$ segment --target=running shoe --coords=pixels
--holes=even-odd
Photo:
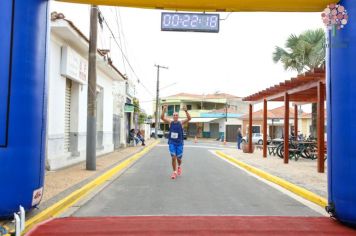
[[[171,179],[176,179],[177,175],[176,172],[173,172],[172,176],[171,174]]]
[[[180,176],[182,175],[182,168],[179,166],[177,170],[177,175]]]

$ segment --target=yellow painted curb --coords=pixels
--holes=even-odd
[[[26,221],[24,234],[28,231],[37,224],[52,217],[55,217],[74,204],[90,192],[95,188],[99,186],[119,172],[121,171],[140,158],[149,151],[160,142],[158,140],[151,145],[143,149],[143,150],[129,158],[120,163],[116,166],[111,169],[95,179],[69,195],[63,199]]]
[[[276,184],[312,202],[324,208],[328,205],[326,199],[316,194],[301,187],[295,185],[287,181],[254,167],[249,165],[234,158],[220,151],[215,151],[218,156],[238,165],[243,168],[255,174],[260,177]]]

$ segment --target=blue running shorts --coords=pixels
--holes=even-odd
[[[172,157],[175,156],[177,156],[177,158],[182,159],[183,153],[183,144],[169,144],[169,150]]]

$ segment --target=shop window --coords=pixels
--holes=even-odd
[[[175,112],[179,112],[180,110],[180,105],[175,105]]]
[[[261,128],[260,126],[259,126],[252,126],[252,133],[262,133],[260,132]]]

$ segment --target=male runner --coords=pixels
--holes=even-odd
[[[168,106],[164,106],[163,109],[162,113],[161,118],[163,121],[168,123],[170,127],[168,139],[170,140],[168,142],[169,146],[169,150],[172,157],[172,162],[173,172],[171,176],[172,179],[176,179],[176,177],[181,175],[182,173],[182,168],[181,168],[183,152],[183,125],[187,123],[191,120],[191,117],[187,110],[186,106],[183,107],[184,112],[185,111],[187,118],[181,122],[177,119],[179,118],[177,111],[173,115],[173,121],[164,116]],[[178,164],[178,169],[177,166],[177,162]]]

